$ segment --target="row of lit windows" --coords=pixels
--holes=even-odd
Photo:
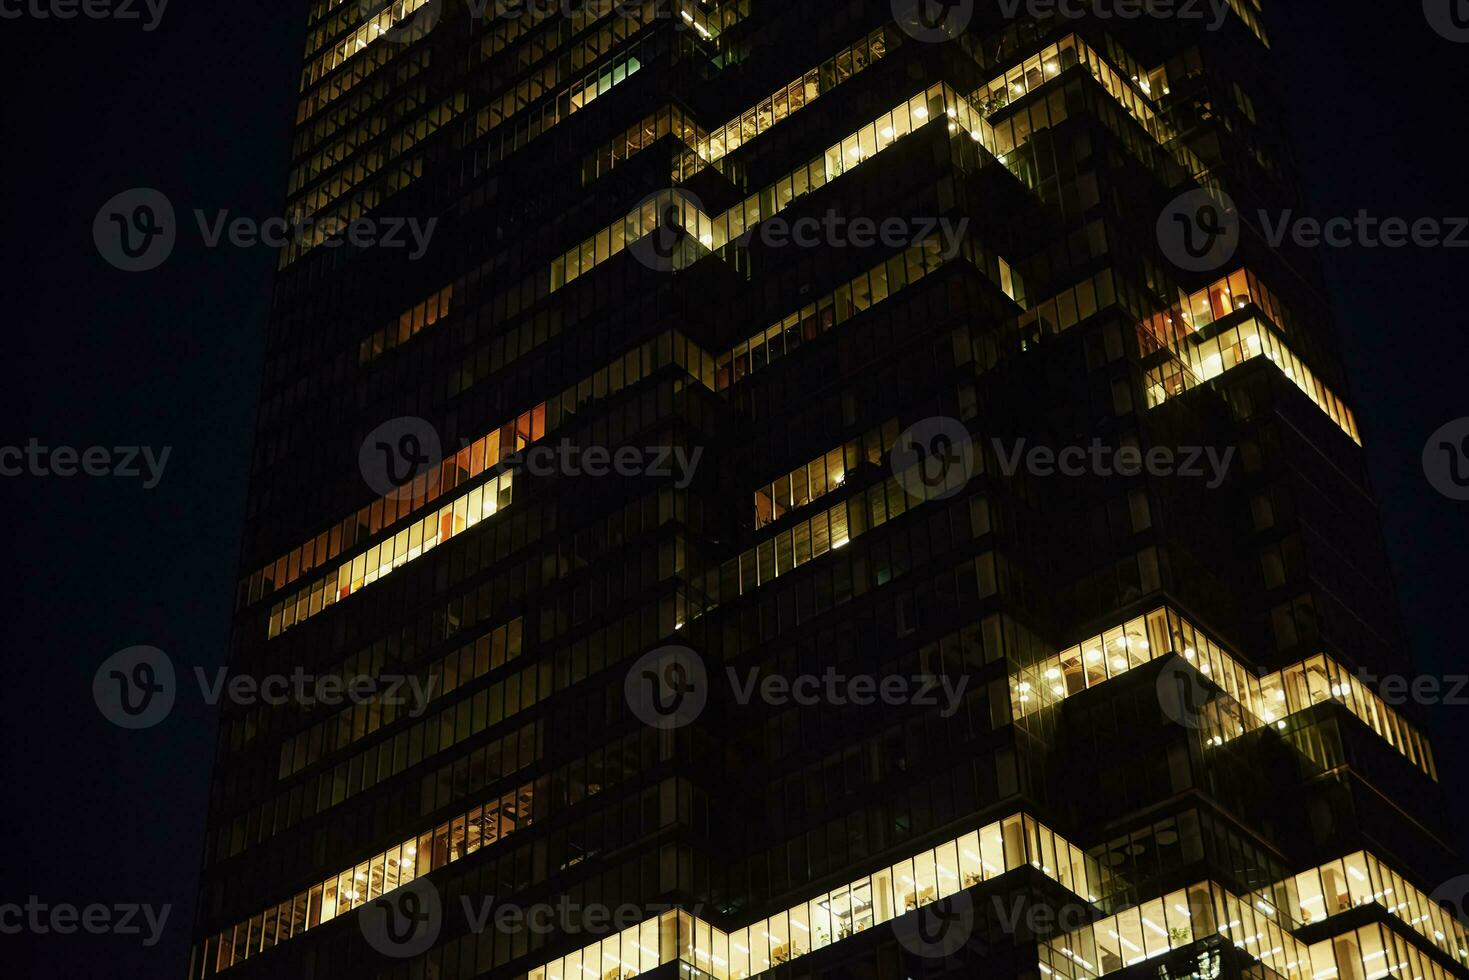
[[[572,556],[583,558],[650,533],[674,519],[688,521],[687,508],[672,505],[683,500],[666,489],[633,501],[565,541],[535,553],[468,593],[430,610],[386,638],[403,645],[449,639],[461,630],[497,617],[507,604],[525,597],[537,569],[558,568],[552,578],[565,578],[577,565]],[[588,638],[584,637],[566,653],[558,655],[551,678],[552,663],[533,665],[490,687],[487,708],[508,718],[549,693],[553,680],[559,690],[586,677]],[[680,621],[671,597],[652,606],[636,609],[591,636],[594,670],[601,667],[601,651],[642,650],[669,636]],[[295,823],[303,807],[309,817],[319,801],[314,796],[303,800],[301,785],[274,798],[246,827],[243,846],[247,847],[272,834],[283,819]],[[614,594],[621,594],[625,583],[633,595],[676,575],[678,569],[664,559],[669,543],[656,541],[644,549],[648,558],[658,557],[656,571],[640,552],[626,555],[632,578],[617,577],[610,583]],[[478,541],[465,562],[471,569],[478,564],[475,552],[504,556],[511,540],[536,539],[538,523],[534,511],[510,517],[508,524],[527,522],[534,526],[515,530],[503,523],[495,534]],[[392,756],[407,751],[412,764],[437,751],[440,737],[451,735],[443,726],[423,728],[420,739],[410,734],[376,748]],[[584,621],[585,613],[569,617],[564,596],[556,609],[548,607],[541,613],[541,642],[547,642]],[[479,658],[484,639],[462,645],[457,655],[461,670],[466,670],[467,657]],[[356,757],[365,773],[376,772],[381,763],[371,750]],[[230,778],[225,797],[237,800],[242,794],[238,779]],[[591,583],[583,579],[581,591],[597,587],[596,576],[603,573],[602,592],[608,591],[604,573],[594,571]],[[223,850],[236,845],[211,839],[208,851]],[[469,725],[479,731],[479,707],[474,707]],[[370,648],[374,656],[385,644],[381,640]],[[354,787],[357,777],[349,769],[347,778]],[[454,729],[456,739],[460,723],[456,717]],[[323,796],[320,805],[331,805]]]
[[[528,980],[562,980],[582,976],[627,980],[677,958],[721,980],[742,980],[1028,864],[1090,902],[1097,903],[1102,873],[1095,860],[1026,815],[1017,815],[934,847],[729,934],[680,911],[667,913],[528,971]],[[1380,944],[1415,976],[1448,976],[1389,929],[1372,926],[1306,948],[1290,934],[1299,925],[1259,893],[1243,900],[1209,881],[1159,897],[1039,945],[1040,969],[1045,976],[1081,980],[1103,976],[1216,935],[1293,980],[1331,975],[1346,962],[1349,976],[1383,975],[1370,967],[1383,953]],[[494,840],[479,825],[493,826],[492,803],[328,882],[326,892],[316,889],[245,923],[244,950],[238,949],[240,929],[220,934],[220,946],[238,961],[324,921],[312,915],[314,897],[331,903],[339,914],[359,906],[362,889],[369,900],[407,882],[425,870],[415,855],[433,853],[432,867],[440,867]],[[1308,922],[1320,919],[1309,909],[1337,890],[1325,918],[1372,901],[1385,905],[1395,886],[1413,897],[1389,908],[1402,919],[1405,907],[1428,919],[1432,902],[1370,857],[1359,853],[1304,874],[1300,904]],[[531,812],[527,799],[518,812],[528,821]],[[1450,954],[1464,960],[1462,948]]]
[[[289,202],[292,214],[302,214],[315,218],[320,209],[328,207],[363,182],[376,175],[386,163],[394,160],[456,119],[465,108],[466,98],[462,92],[448,97],[438,106],[402,123],[387,139],[345,167],[342,171]],[[310,234],[303,250],[325,243],[332,234],[341,234],[341,230],[325,223],[310,226]]]
[[[1171,893],[1039,944],[1039,967],[1043,977],[1061,980],[1086,980],[1111,974],[1212,936],[1220,936],[1288,980],[1314,980],[1325,975],[1314,973],[1312,953],[1281,924],[1267,902],[1257,905],[1233,895],[1218,884],[1206,881]]]
[[[285,779],[311,765],[320,759],[374,733],[397,720],[389,705],[381,705],[376,697],[370,704],[360,704],[344,709],[334,717],[319,722],[282,743],[278,778]],[[428,696],[425,705],[446,696],[459,687],[519,657],[523,649],[523,619],[518,616],[509,623],[487,632],[473,645],[456,650],[416,672]],[[397,693],[404,698],[411,692],[405,686]],[[345,674],[338,677],[347,680],[361,675]]]
[[[582,185],[587,185],[663,137],[675,134],[683,144],[690,147],[707,136],[692,118],[676,105],[665,105],[617,135],[584,158],[582,170]],[[676,183],[688,179],[704,167],[704,162],[696,160],[695,165],[685,168],[681,160],[675,163],[672,178]]]
[[[563,90],[557,98],[549,100],[542,107],[520,115],[514,123],[502,125],[489,135],[475,151],[474,168],[476,173],[483,173],[556,126],[568,116],[634,73],[644,64],[651,63],[672,45],[677,46],[677,38],[671,41],[666,33],[652,31],[634,46],[635,55],[624,55],[599,73],[588,77],[585,81]],[[578,93],[575,106],[572,99],[573,91]]]
[[[268,624],[268,636],[272,638],[426,553],[436,546],[493,516],[512,502],[513,473],[506,471],[410,525],[393,536],[365,550],[313,584],[302,588],[295,595],[275,604],[271,611]]]
[[[552,261],[551,290],[556,291],[662,227],[670,213],[675,211],[680,227],[693,236],[706,250],[716,250],[788,207],[794,200],[825,185],[925,125],[934,115],[948,115],[952,132],[962,128],[993,152],[994,135],[988,124],[948,84],[937,84],[863,126],[816,158],[716,217],[705,215],[687,197],[671,191],[659,195]]]
[[[544,435],[546,427],[544,402],[477,440],[473,444],[424,473],[418,475],[397,492],[385,495],[333,527],[265,566],[250,577],[246,602],[252,603],[288,585],[352,548],[357,541],[377,533],[414,514],[437,499],[498,466],[504,458]]]
[[[430,0],[394,0],[339,42],[333,45],[324,53],[311,61],[303,70],[301,88],[305,89],[325,75],[366,49],[394,28],[406,21]]]
[[[1080,850],[1027,815],[1018,814],[919,853],[733,932],[726,932],[682,911],[668,912],[527,971],[527,980],[628,980],[677,959],[718,980],[743,980],[1017,869],[1029,865],[1080,896],[1094,896],[1098,874],[1095,863]]]
[[[705,161],[715,162],[752,140],[884,57],[890,48],[885,29],[880,28],[778,90],[754,107],[738,115],[700,141],[693,149]]]
[[[876,466],[894,444],[898,435],[898,423],[896,419],[857,437],[786,474],[772,483],[758,489],[754,494],[755,525],[757,530],[781,519],[788,511],[802,508],[843,485],[847,473],[865,461]]]
[[[1274,294],[1249,270],[1242,268],[1198,291],[1187,295],[1180,293],[1178,306],[1174,309],[1157,314],[1145,323],[1145,328],[1170,349],[1174,349],[1193,334],[1251,305],[1258,307],[1273,323],[1290,332],[1295,321]]]
[[[386,98],[373,104],[373,112],[364,119],[321,147],[292,169],[288,181],[287,196],[292,198],[320,175],[345,160],[368,143],[385,133],[394,120],[407,119],[428,103],[428,85],[421,81],[409,86],[388,106]],[[352,106],[344,105],[298,134],[296,141],[297,155],[310,147],[308,134],[312,131],[337,130],[350,115]]]
[[[427,69],[432,61],[426,48],[404,53],[398,46],[372,47],[365,56],[351,61],[344,70],[337,72],[314,89],[304,94],[297,106],[296,123],[300,128],[313,116],[349,92],[355,92],[350,102],[345,104],[348,115],[334,114],[329,121],[319,120],[310,131],[325,136],[353,118],[376,109],[388,92]],[[378,71],[396,59],[393,73]],[[365,81],[370,83],[365,90],[356,87]]]
[[[1313,924],[1371,903],[1382,906],[1430,943],[1462,965],[1469,969],[1469,938],[1463,925],[1441,905],[1370,853],[1360,851],[1296,875],[1286,882],[1296,903],[1301,924]]]
[[[1356,717],[1433,779],[1437,780],[1436,765],[1428,739],[1376,694],[1366,687],[1359,678],[1323,653],[1260,679],[1263,701],[1260,716],[1268,722],[1272,714],[1278,713],[1283,703],[1290,714],[1329,700],[1342,704]]]
[[[676,183],[689,179],[706,165],[716,161],[814,101],[886,54],[889,42],[880,28],[861,41],[781,89],[755,107],[738,116],[711,136],[676,106],[665,106],[617,136],[587,157],[583,166],[583,183],[587,184],[611,170],[660,138],[673,134],[689,149],[674,162],[672,178]]]
[[[1268,358],[1319,408],[1357,444],[1361,446],[1361,437],[1353,413],[1291,350],[1267,321],[1252,317],[1243,323],[1207,340],[1193,338],[1180,349],[1178,356],[1149,371],[1146,381],[1150,407],[1155,407],[1174,397],[1217,378],[1233,368],[1260,357]]]
[[[1174,155],[1191,175],[1201,175],[1208,169],[1192,151],[1175,139],[1170,127],[1153,109],[1148,98],[1076,35],[1070,35],[1023,62],[976,91],[974,99],[986,116],[992,116],[1022,97],[1033,92],[1077,64],[1083,64],[1111,98],[1121,105],[1156,142]],[[1028,139],[1033,129],[1022,132],[1017,129],[1012,138],[1007,134],[996,154],[1001,159]],[[1065,104],[1052,99],[1052,116],[1046,124],[1055,125],[1065,118]],[[1044,128],[1037,123],[1034,129]]]
[[[387,781],[480,733],[535,702],[535,671],[525,671],[481,691],[478,695],[414,725],[288,790],[281,792],[241,814],[219,829],[215,844],[215,860],[230,859]],[[477,792],[486,785],[530,766],[540,757],[539,741],[543,733],[534,722],[484,745],[465,760],[479,761],[474,784],[464,791]]]
[[[399,58],[391,71],[375,71],[379,67],[377,54],[352,64],[349,70],[337,74],[299,101],[295,132],[292,140],[291,159],[298,158],[365,115],[378,115],[380,107],[398,87],[407,85],[429,65],[427,54],[420,52]],[[313,121],[308,122],[309,116],[348,92],[352,95]],[[420,81],[410,89],[422,100],[427,100],[427,86]],[[380,52],[385,59],[390,52]]]
[[[753,336],[717,359],[716,390],[722,391],[861,312],[878,305],[905,288],[946,267],[942,241],[932,236],[862,273]],[[973,264],[1021,307],[1025,302],[1024,284],[1018,273],[1004,259],[985,250],[966,238],[955,253]]]
[[[1222,935],[1240,949],[1291,980],[1323,980],[1328,977],[1363,978],[1411,977],[1415,980],[1449,980],[1454,975],[1386,925],[1372,924],[1305,946],[1272,920],[1268,912],[1232,895],[1210,881],[1166,896],[1040,945],[1041,974],[1061,980],[1089,980],[1124,969],[1210,935]]]
[[[393,525],[436,500],[440,496],[493,469],[508,456],[541,439],[559,424],[559,417],[548,424],[547,409],[559,402],[567,415],[579,404],[593,398],[601,399],[643,379],[667,363],[676,363],[712,387],[712,360],[674,331],[633,349],[548,402],[537,405],[442,462],[437,469],[419,476],[397,493],[385,496],[334,527],[263,567],[242,584],[242,605],[254,602],[286,586],[350,548],[354,542]]]
[[[281,271],[330,239],[329,232],[335,230],[340,242],[342,230],[374,210],[385,200],[416,182],[424,174],[425,158],[421,151],[406,158],[393,161],[384,169],[375,164],[372,171],[360,170],[368,165],[364,162],[354,163],[353,170],[361,174],[355,179],[362,180],[376,172],[377,179],[363,187],[352,197],[342,201],[329,212],[310,216],[313,223],[307,226],[305,235],[289,237],[285,246],[279,250],[277,268]],[[337,253],[343,257],[351,253]]]
[[[491,845],[531,822],[534,797],[534,784],[527,784],[430,830],[392,847],[220,933],[205,942],[203,961],[207,974],[227,969],[369,902],[485,846]]]
[[[1018,151],[1029,144],[1037,133],[1059,125],[1071,117],[1072,108],[1076,108],[1098,122],[1116,136],[1121,147],[1166,183],[1175,178],[1164,172],[1163,156],[1184,159],[1189,172],[1199,175],[1201,164],[1189,159],[1189,151],[1177,142],[1165,147],[1140,128],[1124,107],[1099,84],[1088,84],[1079,78],[1051,91],[1046,97],[1032,100],[1026,108],[1011,112],[992,124],[996,135],[998,159],[1027,187],[1038,188],[1042,196],[1059,193],[1076,197],[1074,202],[1064,197],[1056,202],[1069,211],[1084,210],[1080,195],[1094,195],[1096,190],[1089,181],[1082,180],[1062,188],[1055,179],[1040,181],[1036,163]],[[1204,173],[1199,181],[1208,184],[1214,179]]]
[[[344,0],[319,0],[313,6],[307,20],[306,42],[303,51],[304,60],[308,62],[330,44],[361,24],[365,16],[376,7],[384,4],[386,0],[361,0],[343,9]],[[329,16],[335,11],[335,16]]]
[[[585,107],[640,70],[649,55],[641,45],[634,45],[635,53],[620,54],[598,70],[592,72],[565,88],[545,105],[538,115],[539,127],[532,125],[532,129],[539,133],[545,132],[576,112]],[[476,136],[485,137],[504,122],[542,97],[549,90],[542,89],[534,92],[526,91],[511,104],[493,114],[489,109],[481,110],[478,117]]]
[[[986,115],[993,115],[1078,64],[1085,64],[1111,96],[1126,108],[1146,131],[1162,144],[1173,136],[1153,110],[1149,101],[1076,35],[1070,35],[1029,58],[976,91],[974,97]]]
[[[1284,725],[1283,718],[1328,700],[1336,700],[1433,779],[1438,779],[1427,739],[1335,661],[1321,655],[1260,678],[1210,637],[1171,608],[1161,607],[1032,665],[1022,665],[1012,677],[1012,711],[1017,720],[1153,661],[1179,653],[1244,709],[1244,716],[1236,721],[1239,730],[1211,735],[1221,742],[1266,724]]]
[[[375,8],[386,5],[386,0],[358,0],[343,9],[348,0],[313,0],[307,20],[307,39],[304,52],[307,59],[322,50],[328,43],[361,23],[365,15]],[[330,16],[336,10],[336,16]]]
[[[493,431],[443,465],[453,465],[460,484],[473,479],[476,471],[487,472],[510,454],[541,438],[559,425],[563,417],[573,414],[577,405],[618,391],[641,380],[663,365],[676,363],[708,388],[713,382],[713,359],[673,330],[634,349],[547,402],[522,415],[517,423]],[[461,496],[392,538],[364,552],[348,564],[272,607],[268,635],[272,637],[323,609],[498,511],[509,503],[512,474],[508,471]],[[427,486],[429,477],[440,474],[438,469],[413,481],[414,510],[423,499],[420,489],[438,496],[438,485]],[[515,427],[515,441],[501,440],[501,433]],[[279,560],[269,568],[280,569]]]
[[[316,904],[311,890],[255,916],[218,936],[225,949],[232,949],[234,963],[287,940],[327,919],[334,879],[350,889],[335,903],[336,914],[343,914],[422,875],[428,870],[437,870],[503,838],[506,834],[628,781],[643,771],[639,736],[633,736],[563,764],[538,780],[539,792],[530,783],[448,821],[408,842],[395,865],[393,848],[326,881],[320,920],[311,917]],[[473,756],[424,775],[417,806],[424,815],[447,806],[463,795],[480,793],[484,787],[533,764],[542,754],[543,723],[534,723],[521,731],[517,749],[515,734],[479,749]],[[660,786],[660,821],[672,816],[667,781]]]
[[[359,366],[369,364],[388,351],[408,342],[423,329],[433,325],[440,319],[448,314],[452,305],[454,289],[452,282],[400,315],[396,323],[380,329],[362,340],[359,347]]]
[[[508,119],[556,89],[563,79],[563,71],[579,73],[589,64],[621,46],[657,15],[656,4],[646,2],[642,7],[628,10],[590,36],[575,44],[567,55],[552,60],[531,76],[521,79],[479,111],[477,118],[477,135],[484,136]],[[578,90],[574,85],[569,91],[573,111],[595,98],[596,83],[585,79],[581,84],[583,90],[595,93],[578,102]],[[622,75],[617,74],[613,61],[612,85],[621,80],[629,71]]]

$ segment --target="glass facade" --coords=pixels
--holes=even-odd
[[[1154,661],[1177,654],[1222,691],[1236,710],[1220,709],[1208,716],[1210,744],[1221,744],[1247,732],[1272,724],[1285,729],[1285,718],[1323,702],[1337,702],[1431,778],[1438,779],[1428,739],[1357,678],[1327,656],[1319,655],[1263,677],[1171,608],[1159,608],[1018,671],[1011,678],[1010,695],[1013,714],[1017,720]]]
[[[478,980],[628,980],[657,970],[695,980],[992,975],[1090,978],[1208,960],[1200,974],[1307,980],[1469,976],[1464,930],[1430,896],[1451,855],[1423,713],[1361,678],[1410,671],[1345,377],[1316,270],[1249,237],[1224,269],[1184,269],[1158,241],[1156,214],[1182,192],[1223,188],[1246,210],[1299,199],[1259,1],[1231,0],[1217,31],[1182,20],[1009,15],[984,4],[950,42],[926,43],[886,0],[475,5],[317,0],[309,6],[287,195],[292,212],[315,220],[414,217],[440,223],[418,259],[307,235],[282,250],[272,308],[229,659],[236,674],[415,680],[426,693],[416,712],[376,694],[354,704],[222,705],[191,976]],[[1151,471],[1064,477],[991,464],[990,439],[1146,452],[1207,444],[1244,460],[1213,486]],[[986,915],[947,963],[901,941],[910,916],[969,893],[1063,896],[1083,920],[1034,924]],[[450,912],[427,951],[387,956],[362,930],[364,907],[390,907],[407,884],[436,889]],[[637,909],[612,930],[475,928],[456,899]],[[434,429],[445,451],[392,493],[362,471],[365,436],[403,418]],[[672,645],[703,665],[704,709],[670,725],[637,698],[649,654]],[[534,472],[520,454],[557,447],[694,459],[686,474]],[[909,230],[866,245],[780,243],[757,233],[773,219],[820,222],[826,214]],[[1153,678],[1166,667],[1205,695],[1195,717],[1174,717]],[[1336,427],[1293,415],[1277,370]],[[634,248],[670,231],[678,241],[666,270]],[[916,680],[914,696],[845,697],[858,683],[889,691]],[[944,465],[946,494],[925,493],[932,464]],[[769,691],[820,689],[802,701]]]

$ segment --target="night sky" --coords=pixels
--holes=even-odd
[[[174,1],[151,33],[140,21],[0,19],[4,73],[4,311],[18,353],[8,357],[4,444],[172,448],[159,486],[149,491],[136,478],[0,478],[9,519],[4,753],[6,782],[0,901],[173,905],[161,942],[149,950],[140,936],[0,938],[0,963],[34,954],[31,970],[0,967],[9,977],[181,977],[186,966],[214,740],[213,708],[183,696],[166,723],[145,732],[124,732],[102,719],[90,695],[93,673],[116,650],[145,643],[167,651],[181,671],[219,666],[225,649],[273,259],[270,249],[204,248],[189,219],[171,260],[154,272],[127,275],[104,262],[93,245],[92,222],[103,202],[130,187],[158,187],[185,217],[195,208],[260,218],[281,213],[302,28],[302,4]],[[1469,415],[1464,303],[1469,250],[1326,250],[1361,423],[1406,615],[1425,672],[1462,673],[1467,508],[1434,492],[1420,465],[1424,443],[1441,424]],[[1466,213],[1463,89],[1469,50],[1432,32],[1417,1],[1373,5],[1269,0],[1266,5],[1316,214],[1442,217]],[[1434,734],[1446,788],[1459,787],[1469,707],[1442,708]]]

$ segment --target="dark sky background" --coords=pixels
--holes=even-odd
[[[5,478],[7,586],[0,901],[173,904],[161,944],[145,950],[139,937],[0,937],[0,964],[34,954],[34,964],[7,976],[181,978],[186,965],[214,739],[213,711],[184,697],[165,724],[140,734],[104,722],[91,698],[91,676],[107,655],[137,643],[162,647],[182,671],[223,661],[273,258],[269,250],[207,249],[189,232],[163,269],[129,276],[104,263],[92,243],[92,220],[105,200],[134,186],[158,187],[184,215],[196,208],[261,218],[280,213],[303,19],[300,4],[173,1],[153,33],[137,22],[0,20],[4,82],[4,304],[8,353],[4,444],[173,447],[158,488],[119,478]],[[1425,671],[1459,673],[1469,668],[1462,651],[1469,507],[1436,494],[1419,463],[1429,433],[1469,413],[1465,301],[1469,251],[1337,250],[1327,256],[1361,420],[1407,618]],[[1374,5],[1268,0],[1267,9],[1317,213],[1418,217],[1466,214],[1463,83],[1469,51],[1432,33],[1416,1]],[[1445,777],[1460,814],[1469,707],[1442,708],[1434,734]]]

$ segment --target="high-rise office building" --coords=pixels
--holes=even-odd
[[[236,674],[302,678],[285,704],[227,704],[222,717],[191,977],[573,980],[988,976],[1081,980],[1110,975],[1362,980],[1469,976],[1465,932],[1433,891],[1458,866],[1423,719],[1375,677],[1412,673],[1328,302],[1309,250],[1267,242],[1260,218],[1302,207],[1261,0],[1160,6],[1139,17],[1104,16],[1096,5],[908,0],[588,0],[497,5],[476,0],[312,0],[286,199],[302,233],[281,254],[261,396],[230,664]]]

